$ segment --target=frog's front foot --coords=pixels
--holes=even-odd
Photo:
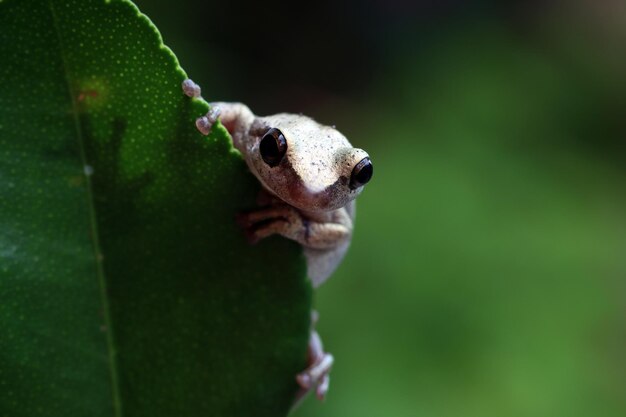
[[[212,127],[218,119],[222,110],[218,107],[212,107],[206,115],[196,119],[196,127],[202,134],[207,135],[210,133]]]
[[[184,94],[192,98],[201,97],[201,90],[200,86],[190,79],[185,79],[182,83],[182,87]]]
[[[308,224],[297,209],[284,203],[275,204],[256,209],[246,212],[239,213],[236,218],[237,222],[243,229],[249,242],[253,244],[267,237],[276,234],[280,234],[305,245],[308,233]]]
[[[220,116],[221,112],[220,108],[216,106],[212,106],[208,113],[206,115],[196,119],[196,127],[202,134],[207,135],[210,133],[212,127],[216,122]],[[197,98],[201,97],[201,90],[200,86],[190,79],[187,79],[182,82],[182,89],[185,95],[191,98]]]
[[[315,388],[316,395],[319,400],[323,400],[328,392],[329,384],[329,375],[334,359],[330,353],[324,352],[321,340],[318,333],[312,329],[309,342],[308,353],[308,367],[296,376],[296,380],[301,388],[296,397],[296,403],[312,389]]]

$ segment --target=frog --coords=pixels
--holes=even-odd
[[[242,155],[250,171],[261,184],[261,191],[257,200],[258,208],[237,215],[237,221],[252,244],[273,235],[280,235],[301,244],[307,263],[307,274],[315,289],[330,277],[345,256],[351,241],[355,217],[355,200],[373,176],[373,166],[367,151],[352,146],[345,136],[333,126],[322,125],[311,118],[301,114],[281,113],[263,117],[255,115],[245,104],[233,102],[212,102],[208,113],[196,120],[196,128],[207,136],[218,119],[231,135],[233,145]],[[308,367],[295,376],[300,389],[296,396],[296,403],[313,388],[319,400],[325,399],[329,386],[329,373],[334,361],[332,354],[325,352],[320,336],[314,328],[318,313],[312,312],[312,326],[308,349]],[[201,88],[189,78],[182,82],[183,92],[190,97],[201,97]]]

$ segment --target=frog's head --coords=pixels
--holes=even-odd
[[[365,184],[371,179],[373,171],[372,164],[367,153],[361,149],[352,147],[346,138],[333,127],[324,126],[305,116],[289,114],[280,114],[273,116],[256,118],[248,132],[249,139],[246,155],[246,161],[251,170],[265,188],[287,203],[302,210],[315,212],[333,210],[343,207],[361,193]]]

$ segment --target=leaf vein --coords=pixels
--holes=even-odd
[[[106,281],[102,261],[102,257],[99,242],[99,237],[96,212],[93,197],[93,189],[90,176],[83,170],[86,183],[86,194],[88,201],[94,257],[96,264],[96,273],[100,291],[109,361],[114,417],[122,417],[122,407],[118,379],[116,356],[112,325],[107,297]],[[79,118],[78,106],[76,100],[76,96],[70,78],[69,69],[58,19],[53,0],[48,1],[49,6],[59,46],[67,88],[72,108],[72,113],[76,135],[79,145],[81,160],[83,167],[88,166],[85,150],[84,137]]]

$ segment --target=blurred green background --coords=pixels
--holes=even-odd
[[[137,0],[138,5],[155,23],[191,78],[200,83],[207,100],[245,101],[258,115],[301,111],[323,123],[336,125],[355,145],[369,151],[375,166],[374,178],[359,199],[356,229],[352,249],[336,274],[318,290],[315,303],[321,317],[317,326],[328,350],[336,356],[329,396],[323,405],[310,398],[292,416],[497,417],[626,416],[626,215],[626,146],[626,4],[622,1],[369,1],[290,3],[263,1],[210,2],[183,0],[166,3]]]

